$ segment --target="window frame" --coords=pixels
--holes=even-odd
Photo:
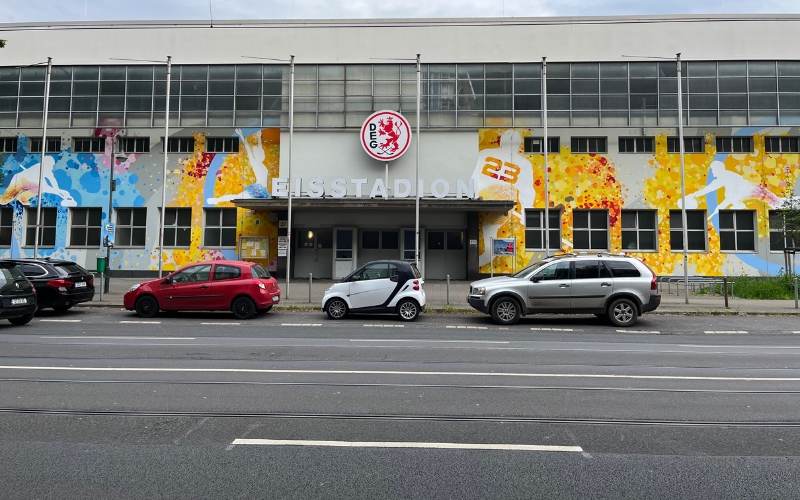
[[[800,245],[800,242],[795,242],[789,239],[786,233],[786,221],[785,219],[786,209],[768,210],[769,238],[770,238],[769,251],[772,253],[784,253],[784,248],[793,248]],[[780,235],[780,239],[775,241],[780,241],[782,244],[781,248],[776,249],[773,244],[775,232]],[[773,230],[773,218],[779,216],[781,219],[781,224],[779,228]],[[788,245],[790,241],[793,245]]]
[[[191,248],[191,230],[192,226],[191,222],[192,212],[192,208],[188,207],[166,207],[164,222],[164,233],[163,248],[179,249]],[[178,230],[184,230],[188,229],[189,233],[189,242],[185,245],[177,245],[178,235]],[[183,226],[178,224],[179,220],[179,215],[186,212],[185,211],[189,212],[189,226]],[[167,224],[166,219],[167,219],[168,211],[175,211],[175,224]],[[168,228],[174,230],[174,237],[171,245],[167,243],[167,232]]]
[[[571,137],[571,154],[608,154],[608,137]]]
[[[601,251],[609,251],[610,243],[610,230],[609,211],[606,209],[578,209],[573,211],[573,250],[578,251],[586,251],[590,252]],[[575,236],[578,231],[583,232],[587,232],[589,236],[589,248],[578,248],[576,245],[576,238]],[[592,227],[592,214],[601,212],[605,214],[605,227],[600,229],[596,229]],[[605,248],[591,248],[593,239],[592,240],[593,233],[598,233],[603,231],[605,234]],[[587,212],[587,228],[577,228],[575,225],[575,212]]]
[[[72,141],[72,153],[93,154],[100,154],[105,153],[105,138],[101,137],[75,137]],[[84,148],[78,146],[83,146],[88,145],[89,147],[84,150]]]
[[[716,147],[717,153],[742,154],[754,153],[754,142],[752,136],[716,136]],[[745,142],[748,147],[749,148],[745,148]],[[737,149],[737,144],[739,145],[738,150]]]
[[[58,211],[57,207],[41,207],[42,213],[39,235],[39,248],[55,248],[57,241]],[[35,235],[37,207],[24,207],[25,213],[24,212],[25,221],[25,240],[24,247],[35,247]],[[53,241],[52,245],[44,244],[44,237],[46,230],[52,234]],[[52,226],[46,224],[46,213],[55,213],[54,222]],[[31,238],[27,237],[30,232]]]
[[[118,137],[118,147],[120,152],[127,154],[146,154],[150,152],[150,137]]]
[[[523,137],[523,154],[544,154],[541,147],[544,141],[544,137]],[[560,137],[548,137],[548,154],[559,154],[561,149]],[[533,147],[534,143],[538,144],[538,149]]]
[[[623,209],[620,214],[621,246],[622,252],[633,251],[639,253],[658,253],[658,211],[650,209]],[[654,248],[650,249],[642,249],[641,246],[640,236],[642,232],[653,233]],[[640,213],[648,213],[654,215],[654,228],[640,228]],[[624,246],[624,236],[626,232],[634,232],[636,235],[636,249],[631,249]],[[627,229],[622,221],[625,213],[631,213],[635,214],[635,227]]]
[[[103,209],[99,207],[71,207],[68,212],[69,226],[69,235],[68,248],[99,248],[101,245],[101,238],[103,222]],[[85,230],[83,244],[76,244],[73,240],[73,231],[82,228]],[[85,211],[85,224],[75,224],[75,218],[76,214],[81,211]],[[99,213],[99,225],[96,226],[90,225],[91,213]],[[90,242],[90,235],[93,229],[97,229],[97,243]]]
[[[226,154],[233,153],[238,153],[240,148],[240,139],[237,137],[206,137],[205,148],[205,152],[210,153],[222,153]]]
[[[651,154],[655,153],[655,137],[618,137],[618,151],[622,154]]]
[[[677,210],[670,210],[670,251],[674,253],[682,253],[683,251],[682,245],[678,248],[673,247],[672,242],[672,237],[673,231],[681,233],[681,238],[683,238],[682,217],[680,208]],[[689,212],[702,213],[702,217],[704,221],[703,228],[703,239],[704,245],[703,249],[690,249],[687,240],[687,253],[704,253],[708,252],[708,224],[707,213],[705,209],[693,210],[686,209],[688,226]],[[688,241],[689,232],[700,232],[700,229],[691,229],[687,228],[687,239]],[[677,219],[681,225],[681,227],[675,228],[673,225],[673,221]]]
[[[18,147],[19,137],[0,137],[0,154],[12,154],[18,152]]]
[[[118,248],[146,248],[147,208],[148,207],[119,207],[114,209],[115,215],[115,232],[114,245]],[[145,242],[141,245],[133,245],[133,235],[135,230],[143,230],[145,231]],[[130,241],[126,244],[122,243],[120,240],[121,229],[130,229]],[[141,226],[134,224],[136,212],[141,212],[143,211],[145,215],[145,223]],[[120,224],[120,215],[128,210],[130,213],[130,224]]]
[[[692,154],[705,153],[705,137],[684,137],[684,154]],[[679,145],[679,137],[667,137],[667,152],[671,154],[680,154]],[[699,148],[693,147],[698,144],[699,144]],[[687,147],[690,143],[692,147]]]
[[[542,209],[527,208],[524,210],[525,234],[525,251],[547,251],[544,247],[545,238],[544,215],[546,210]],[[562,211],[556,208],[548,210],[548,215],[551,220],[555,217],[557,218],[557,226],[549,225],[550,237],[549,241],[551,250],[562,251]],[[528,245],[529,240],[528,235],[528,231],[540,233],[541,248],[532,247]],[[534,216],[538,216],[539,227],[532,227],[528,225],[528,215]],[[553,232],[557,232],[557,238],[554,239]],[[554,241],[557,246],[554,247]]]
[[[0,248],[9,248],[13,245],[14,229],[14,208],[11,206],[2,206],[0,209]],[[10,223],[5,225],[4,221],[10,218]],[[8,242],[3,241],[6,234],[8,237]]]
[[[237,248],[238,238],[237,228],[238,226],[238,208],[221,207],[219,208],[213,207],[203,208],[203,246],[207,248],[224,249]],[[211,244],[207,241],[209,240],[208,231],[210,229],[219,229],[219,237],[218,244]],[[234,241],[232,245],[223,245],[224,240],[223,235],[226,229],[228,230],[233,229],[234,237]],[[235,213],[235,222],[233,226],[228,225],[224,225],[224,213]],[[209,224],[209,214],[219,212],[219,224]]]
[[[48,137],[46,143],[47,141],[47,147],[46,154],[59,153],[61,152],[61,141],[62,141],[60,137]],[[29,144],[29,148],[28,153],[32,153],[41,154],[41,147],[42,137],[35,137],[33,138],[28,138]]]
[[[757,253],[758,249],[757,225],[756,210],[720,210],[719,215],[719,227],[718,231],[720,235],[720,252],[731,253]],[[752,249],[739,249],[739,233],[750,233],[752,236]],[[738,229],[738,223],[739,218],[738,215],[743,213],[749,213],[751,217],[752,229]],[[723,233],[733,233],[735,246],[737,248],[731,249],[723,248],[722,237]],[[733,228],[722,228],[722,213],[727,214],[729,213],[733,215]]]
[[[770,154],[783,154],[800,153],[800,138],[795,136],[765,136],[765,153]],[[788,148],[784,151],[784,143],[788,143]],[[777,148],[773,147],[777,144]]]
[[[194,153],[196,141],[194,137],[170,137],[167,142],[168,153]],[[164,137],[161,138],[162,146],[162,154],[164,151]],[[173,145],[177,145],[177,147],[173,147]]]

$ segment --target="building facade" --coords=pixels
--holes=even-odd
[[[690,275],[774,275],[783,271],[785,239],[780,209],[800,191],[800,60],[792,48],[800,41],[799,16],[658,17],[446,20],[230,22],[220,23],[144,23],[0,25],[0,37],[9,41],[0,58],[0,257],[33,256],[37,215],[41,203],[38,255],[71,259],[93,270],[111,223],[110,269],[119,274],[148,274],[205,258],[260,260],[281,276],[336,278],[375,258],[415,259],[416,197],[420,193],[419,255],[425,277],[462,279],[514,271],[549,253],[579,251],[625,252],[640,257],[660,275],[683,275],[677,61],[651,59],[682,52],[686,209]],[[359,141],[362,122],[375,110],[396,110],[412,124],[412,145],[403,157],[388,163],[369,158]],[[547,57],[549,251],[544,248],[545,204],[542,57]],[[287,59],[295,54],[293,134],[289,135],[289,63],[252,57]],[[42,132],[46,69],[39,62],[53,57],[46,138]],[[164,138],[167,81],[166,56],[172,56],[168,139]],[[417,54],[421,54],[420,134],[417,130]],[[159,246],[163,192],[165,199],[163,250]],[[287,238],[289,190],[292,194],[291,239]]]

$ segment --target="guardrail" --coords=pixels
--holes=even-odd
[[[688,285],[692,292],[700,288],[709,288],[712,296],[716,294],[715,285],[723,286],[726,284],[730,286],[730,293],[731,297],[735,297],[734,293],[735,281],[725,280],[721,277],[703,276],[688,276]],[[672,284],[675,283],[675,292],[679,297],[681,294],[681,287],[686,288],[685,278],[681,277],[659,277],[659,292],[663,291],[662,283],[667,283],[667,293],[672,294]]]

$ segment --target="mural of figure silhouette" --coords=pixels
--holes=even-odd
[[[31,198],[46,194],[52,194],[61,198],[61,206],[68,207],[76,207],[76,203],[69,191],[60,187],[53,173],[53,169],[55,165],[55,159],[50,156],[45,156],[42,174],[42,185],[40,194],[39,179],[41,163],[37,163],[16,173],[11,179],[7,188],[0,198],[0,204],[4,205],[18,199],[23,205],[30,205]]]
[[[713,180],[704,187],[686,196],[686,209],[697,209],[699,197],[723,188],[725,191],[723,199],[719,200],[715,209],[708,217],[710,219],[721,210],[742,210],[746,208],[745,201],[754,199],[763,201],[772,208],[780,207],[784,203],[784,198],[779,197],[762,185],[752,183],[739,174],[726,169],[725,164],[720,161],[713,161],[708,171],[713,176]],[[681,200],[678,200],[678,207],[682,208]]]
[[[242,130],[237,128],[236,133],[240,138],[240,142],[244,147],[249,162],[255,176],[255,183],[245,186],[242,192],[235,194],[229,194],[214,198],[208,198],[207,203],[213,205],[235,199],[270,198],[270,196],[267,186],[269,172],[264,162],[266,156],[261,141],[261,132],[257,132],[257,140],[255,144],[250,144],[243,134]]]
[[[472,175],[478,195],[486,199],[508,199],[517,201],[523,210],[534,206],[535,194],[533,183],[533,168],[531,162],[519,152],[522,141],[520,133],[514,130],[506,130],[500,136],[499,147],[480,151],[478,160]],[[488,217],[482,228],[484,251],[479,257],[479,267],[492,261],[491,238],[497,238],[497,230],[508,221],[508,217]],[[517,218],[517,223],[524,223],[520,210],[516,209],[509,212],[509,216]]]

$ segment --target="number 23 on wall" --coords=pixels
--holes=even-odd
[[[520,167],[515,164],[508,162],[504,162],[497,158],[491,157],[487,157],[486,162],[482,170],[482,174],[508,183],[515,184],[520,172]]]

